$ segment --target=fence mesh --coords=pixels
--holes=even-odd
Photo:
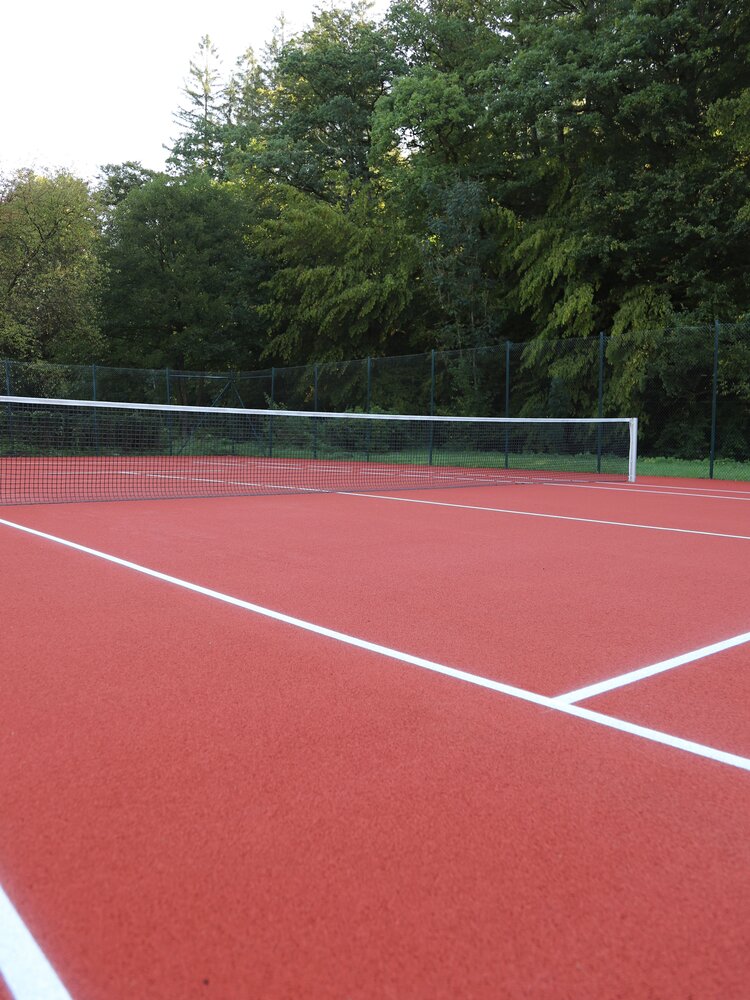
[[[0,386],[7,395],[228,407],[463,416],[555,417],[638,416],[641,474],[703,476],[750,481],[750,326],[749,322],[731,325],[717,324],[577,339],[536,339],[521,343],[510,340],[491,347],[270,368],[261,371],[215,373],[66,365],[8,360],[0,363]]]

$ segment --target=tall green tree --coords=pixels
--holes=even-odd
[[[246,240],[252,217],[252,203],[239,185],[217,183],[201,172],[178,179],[160,175],[144,186],[134,187],[116,207],[104,237],[104,257],[109,277],[104,301],[107,331],[119,362],[156,367],[165,366],[203,370],[218,367],[250,367],[257,362],[259,332],[253,310],[253,297],[262,277],[260,262],[248,252]]]
[[[255,231],[255,239],[269,257],[272,272],[264,288],[266,299],[260,310],[270,333],[266,354],[287,363],[314,360],[333,360],[375,354],[405,352],[419,324],[413,317],[423,312],[418,247],[399,220],[388,215],[382,203],[365,190],[356,193],[347,208],[288,188],[287,196],[278,213]]]
[[[390,40],[367,15],[367,4],[358,0],[346,9],[320,9],[314,14],[312,26],[278,50],[272,73],[273,85],[265,146],[258,161],[272,177],[292,187],[333,204],[350,204],[356,190],[371,181],[370,153],[373,111],[378,100],[385,93],[398,65]]]
[[[206,34],[200,41],[197,54],[190,62],[188,79],[183,92],[188,103],[177,111],[175,118],[181,133],[174,142],[169,159],[170,166],[179,174],[194,171],[204,172],[214,178],[224,178],[226,173],[224,130],[231,120],[232,107],[228,104],[226,89],[222,76],[219,51]]]
[[[102,356],[104,346],[100,330],[99,298],[102,274],[96,250],[99,230],[96,199],[86,182],[65,172],[38,174],[30,170],[22,170],[0,181],[0,356],[61,361],[88,360]]]

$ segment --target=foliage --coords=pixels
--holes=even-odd
[[[266,353],[285,360],[338,359],[359,353],[378,354],[404,347],[403,330],[419,297],[418,257],[415,243],[404,231],[403,224],[387,215],[382,204],[373,204],[372,193],[365,188],[354,194],[347,209],[292,190],[277,215],[256,232],[255,238],[270,260],[274,272],[266,285],[267,300],[260,310],[271,336]]]
[[[204,174],[193,174],[179,180],[160,175],[144,185],[134,187],[115,208],[104,238],[104,255],[109,277],[104,299],[106,326],[114,356],[125,363],[192,368],[222,367],[253,357],[251,301],[255,262],[247,251],[245,241],[250,221],[249,202],[239,184],[218,184]]]
[[[23,169],[0,183],[0,355],[28,358],[47,358],[60,361],[96,358],[104,349],[99,331],[98,296],[102,275],[95,251],[99,232],[95,201],[86,183],[64,172],[45,175]]]

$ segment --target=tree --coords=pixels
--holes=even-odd
[[[729,53],[750,39],[750,15],[741,7],[717,0],[577,2],[547,4],[514,3],[513,24],[519,47],[517,58],[497,72],[498,92],[495,109],[518,153],[530,166],[529,176],[546,179],[535,208],[528,195],[513,205],[522,226],[514,256],[519,273],[519,305],[531,311],[542,333],[586,334],[611,325],[616,332],[660,322],[677,311],[708,319],[727,304],[745,299],[748,287],[737,257],[748,233],[736,224],[732,207],[744,201],[749,176],[740,174],[726,144],[718,140],[708,120],[710,106],[742,85],[748,69],[729,72]]]
[[[279,213],[256,230],[255,240],[269,256],[273,272],[264,287],[266,299],[260,310],[271,336],[265,354],[285,361],[334,360],[389,351],[397,354],[408,348],[407,330],[412,336],[418,324],[412,313],[422,314],[418,248],[398,219],[393,219],[365,190],[356,194],[347,209],[290,189]]]
[[[30,170],[22,170],[0,181],[0,353],[10,357],[62,361],[89,360],[102,354],[103,346],[99,323],[99,295],[102,275],[96,251],[99,228],[95,199],[86,182],[65,172],[41,176]]]
[[[110,212],[135,188],[144,186],[156,177],[156,172],[142,166],[140,162],[128,161],[121,164],[108,164],[101,167],[97,192],[105,213]]]
[[[251,219],[251,201],[239,185],[215,183],[202,172],[177,179],[161,175],[142,186],[135,186],[115,209],[104,239],[104,258],[108,271],[108,285],[104,299],[108,332],[118,359],[125,363],[161,367],[204,369],[250,365],[257,359],[259,333],[253,310],[253,297],[263,275],[261,262],[249,253],[245,242]]]
[[[231,111],[227,104],[227,96],[222,82],[219,52],[206,34],[200,41],[196,58],[190,61],[189,76],[184,89],[184,94],[188,100],[188,105],[178,110],[174,118],[182,130],[173,146],[168,162],[179,173],[202,171],[215,178],[224,178],[226,174],[223,131]]]
[[[356,2],[346,9],[317,10],[309,29],[279,49],[273,69],[269,119],[265,142],[257,161],[274,179],[333,204],[349,205],[357,188],[370,182],[371,119],[377,101],[385,92],[398,64],[389,39],[366,15],[367,3]]]

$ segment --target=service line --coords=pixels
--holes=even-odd
[[[750,502],[750,495],[734,496],[731,491],[711,492],[696,492],[699,488],[685,487],[681,489],[676,487],[658,488],[649,488],[645,485],[641,486],[637,484],[631,485],[609,486],[590,483],[565,483],[549,481],[543,485],[568,488],[615,491],[633,493],[644,493],[648,495],[661,495],[702,499],[711,499],[730,500],[738,502]],[[745,491],[732,491],[734,492],[747,492]]]
[[[348,491],[341,491],[339,495],[381,500],[496,513],[601,525],[719,538],[750,541],[750,535],[743,535],[682,528],[668,526],[616,521],[531,511],[436,501],[372,493],[364,493]]]

